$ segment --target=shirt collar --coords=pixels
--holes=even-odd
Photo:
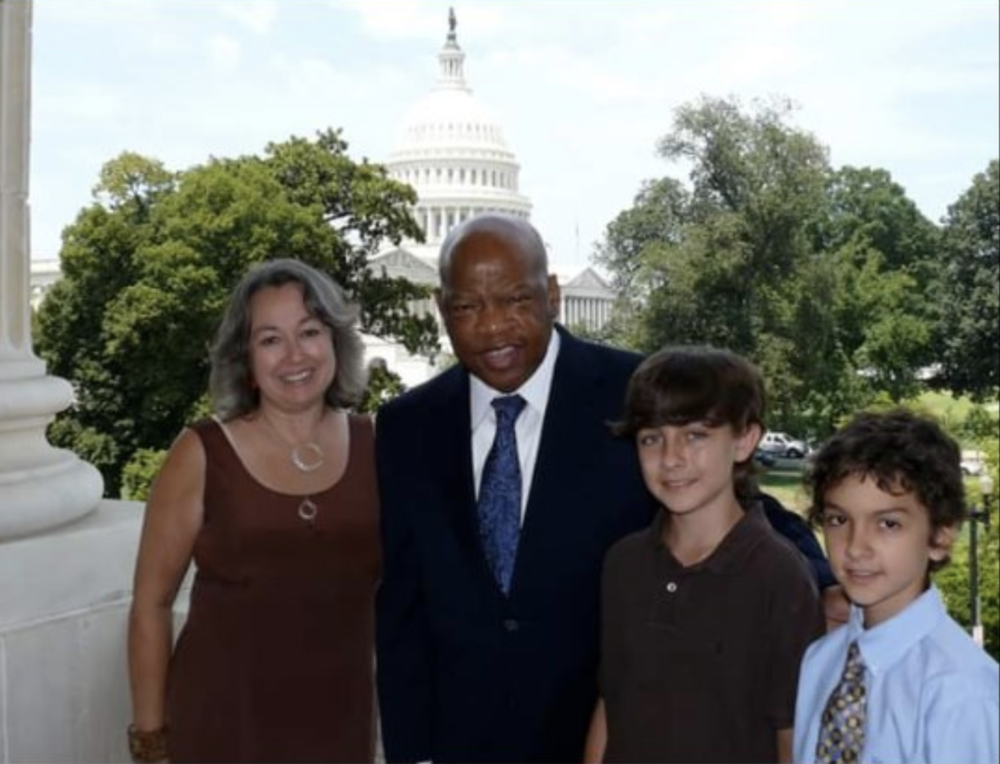
[[[744,514],[730,530],[711,553],[704,560],[687,568],[692,571],[700,569],[709,570],[718,574],[725,574],[731,571],[742,573],[742,561],[770,531],[770,526],[763,511],[761,503],[757,501],[750,501],[743,504]],[[669,510],[661,507],[651,526],[651,541],[661,552],[671,565],[682,567],[673,556],[662,540],[664,527]]]
[[[938,589],[933,585],[899,613],[873,628],[865,629],[863,625],[863,610],[855,605],[851,605],[851,613],[848,623],[848,641],[857,640],[866,667],[875,674],[888,669],[905,655],[911,647],[934,629],[947,614]]]
[[[559,333],[553,328],[547,350],[542,362],[531,377],[518,389],[512,393],[503,393],[492,388],[474,375],[470,375],[471,426],[474,432],[492,412],[491,403],[494,398],[516,393],[525,399],[528,407],[543,415],[547,403],[555,366],[561,343]]]

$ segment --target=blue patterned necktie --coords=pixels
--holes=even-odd
[[[820,764],[850,764],[858,761],[864,744],[866,707],[865,668],[856,640],[850,644],[846,662],[840,681],[831,694],[821,718],[821,724],[816,752],[816,762]]]
[[[504,594],[509,592],[519,538],[521,509],[521,473],[516,441],[515,422],[527,402],[518,395],[495,398],[491,403],[496,413],[496,435],[483,469],[478,503],[479,533],[488,564]]]

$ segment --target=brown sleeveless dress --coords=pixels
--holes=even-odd
[[[374,469],[373,432],[370,418],[350,417],[350,454],[344,477],[329,490],[310,496],[319,509],[312,528],[296,514],[302,498],[266,489],[249,474],[216,421],[202,421],[193,426],[206,452],[205,521],[193,547],[197,571],[191,594],[189,614],[171,661],[166,701],[171,762],[371,762],[374,757],[375,717],[373,682],[374,600],[380,573],[378,498]]]

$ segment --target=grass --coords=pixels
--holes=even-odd
[[[788,460],[779,460],[778,464],[768,469],[758,476],[758,482],[763,490],[775,496],[788,508],[803,513],[809,504],[802,486],[802,463]],[[975,404],[967,397],[957,397],[945,392],[928,391],[908,403],[912,407],[932,414],[941,420],[945,427],[955,427],[966,419]],[[977,504],[981,501],[978,477],[966,477],[966,490],[969,503]],[[987,411],[994,414],[998,411],[998,402],[992,401],[984,405]],[[982,448],[982,444],[975,444],[977,448]],[[973,444],[965,446],[971,449]]]
[[[923,393],[916,399],[915,404],[921,408],[925,409],[940,417],[947,419],[961,420],[968,416],[969,412],[975,404],[968,398],[963,396],[956,397],[946,392],[928,391]],[[995,414],[1000,410],[1000,404],[994,401],[983,404],[985,409],[989,412]]]
[[[774,496],[789,509],[804,513],[808,503],[805,493],[802,487],[802,468],[792,467],[776,466],[769,469],[763,474],[758,477],[758,482],[762,490]]]

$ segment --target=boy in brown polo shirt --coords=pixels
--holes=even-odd
[[[761,434],[764,408],[763,382],[754,366],[731,352],[705,347],[667,348],[649,357],[634,373],[626,395],[625,413],[616,431],[635,439],[646,486],[662,506],[651,527],[621,540],[606,555],[602,582],[601,693],[587,740],[586,761],[614,762],[791,762],[791,736],[799,662],[808,644],[825,630],[819,595],[804,557],[770,527],[760,506],[748,499],[756,493],[751,473],[752,456]]]

